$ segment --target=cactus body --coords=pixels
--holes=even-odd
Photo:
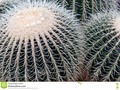
[[[87,59],[87,63],[89,72],[90,80],[103,81],[117,81],[120,76],[120,13],[117,11],[110,10],[108,14],[106,10],[106,13],[99,13],[95,15],[94,14],[89,22],[89,25],[88,22],[86,26],[87,28],[86,34],[87,38],[87,43],[86,43],[88,48],[87,49],[87,56],[86,54]]]
[[[110,7],[115,8],[116,8],[116,0],[66,0],[67,1],[67,7],[71,9],[73,9],[71,10],[79,15],[77,17],[81,20],[83,21],[84,20],[89,17],[90,17],[91,14],[94,14],[98,12],[103,10],[104,9],[109,10],[109,8],[112,8]],[[64,0],[62,0],[64,1],[66,1]]]
[[[72,15],[71,11],[66,10],[65,8],[61,7],[61,5],[56,3],[57,2],[47,2],[46,0],[40,1],[42,0],[14,0],[10,2],[6,1],[7,4],[2,8],[2,12],[0,14],[0,47],[0,79],[4,81],[66,81],[75,80],[78,74],[81,74],[80,66],[82,63],[83,58],[81,53],[83,49],[82,47],[83,37],[82,31],[80,30],[80,26],[77,19]]]

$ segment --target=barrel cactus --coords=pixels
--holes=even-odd
[[[88,21],[90,22],[86,24],[86,40],[87,40],[86,44],[88,48],[87,47],[86,57],[89,74],[89,76],[90,80],[97,81],[115,81],[119,80],[120,74],[120,12],[119,12],[116,10],[109,10],[109,12],[105,11],[104,13],[97,13],[97,14],[92,16],[91,20]]]
[[[102,11],[104,9],[109,10],[109,8],[116,8],[116,1],[118,0],[58,0],[60,1],[64,1],[65,5],[75,13],[77,13],[77,17],[82,21],[83,21],[87,18],[90,17],[91,14],[94,14],[98,12],[98,11]]]
[[[2,2],[0,6],[4,6],[1,8],[0,17],[0,79],[3,81],[75,81],[79,74],[79,79],[81,75],[82,60],[83,61],[84,60],[83,55],[83,50],[82,46],[84,45],[84,37],[83,32],[78,21],[72,13],[72,12],[62,7],[62,4],[55,2],[43,0],[8,0],[10,1]]]

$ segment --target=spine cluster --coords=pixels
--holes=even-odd
[[[14,0],[10,2],[6,2],[6,5],[2,5],[0,6],[5,6],[1,9],[0,16],[0,49],[0,79],[4,81],[69,81],[74,80],[79,76],[79,78],[81,73],[80,67],[84,58],[83,57],[83,50],[82,46],[84,41],[83,39],[84,39],[82,31],[77,19],[75,17],[72,13],[71,11],[67,10],[60,5],[56,2],[45,1],[37,0]]]
[[[87,35],[87,56],[86,54],[88,68],[89,72],[90,80],[101,81],[117,81],[120,76],[120,26],[119,24],[120,20],[120,16],[119,12],[115,11],[109,11],[109,13],[104,13],[93,15],[92,19],[91,20],[87,26],[86,37]]]

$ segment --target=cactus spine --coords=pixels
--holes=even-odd
[[[95,15],[93,15],[90,21],[86,25],[87,30],[86,33],[87,39],[87,43],[86,43],[88,48],[87,49],[87,54],[86,59],[87,57],[87,63],[89,72],[90,80],[99,81],[117,81],[120,76],[120,13],[117,11],[109,10],[109,12],[99,13]]]
[[[77,74],[81,74],[80,65],[81,65],[83,60],[84,60],[82,52],[83,48],[82,47],[84,40],[83,34],[77,19],[76,19],[74,15],[72,15],[71,11],[65,9],[65,8],[61,7],[61,5],[56,2],[49,2],[45,0],[41,1],[42,0],[14,0],[10,2],[8,1],[7,1],[5,6],[3,5],[2,11],[0,14],[0,39],[0,71],[1,75],[0,79],[4,81],[66,81],[75,80],[75,78],[79,75]]]
[[[67,2],[66,3],[68,8],[73,9],[71,10],[79,15],[77,17],[81,20],[83,21],[84,20],[90,16],[92,14],[94,14],[98,12],[98,11],[102,11],[104,9],[109,10],[109,8],[112,8],[110,7],[115,8],[116,8],[116,0],[66,0]]]

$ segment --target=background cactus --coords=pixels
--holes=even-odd
[[[63,1],[64,5],[66,5],[67,8],[72,10],[74,12],[72,13],[77,13],[77,17],[81,20],[83,21],[87,18],[92,14],[94,14],[98,12],[98,11],[102,11],[104,9],[109,10],[109,8],[112,8],[110,7],[115,8],[116,8],[116,0],[60,0],[58,1]]]
[[[99,13],[95,15],[93,15],[90,21],[86,24],[86,28],[87,44],[87,52],[86,50],[87,55],[86,56],[88,69],[89,71],[89,76],[91,81],[115,81],[119,80],[120,74],[120,12],[117,12],[119,11],[112,9],[114,10],[109,10],[109,12]]]
[[[84,60],[83,54],[83,50],[82,46],[84,45],[84,35],[81,29],[80,25],[74,15],[72,15],[71,11],[67,10],[66,9],[61,6],[63,5],[56,3],[58,2],[49,2],[45,0],[41,1],[42,0],[14,0],[12,1],[6,1],[5,3],[1,3],[2,9],[1,7],[0,18],[0,71],[0,79],[4,81],[65,81],[76,80],[76,78],[81,76],[81,71],[80,69],[82,65],[82,61]]]

